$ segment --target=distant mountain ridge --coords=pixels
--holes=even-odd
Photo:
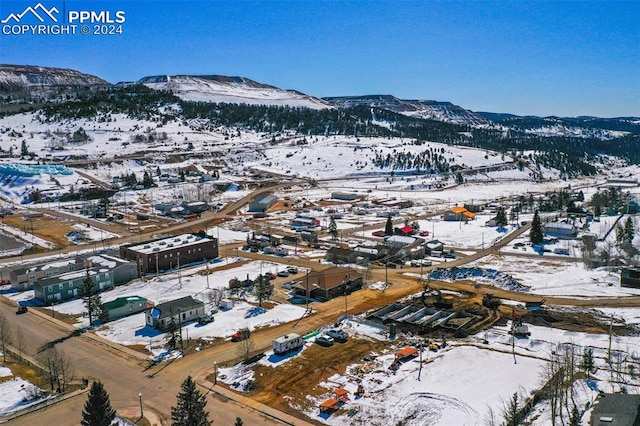
[[[218,75],[204,75],[200,76],[184,75],[161,75],[144,77],[137,82],[153,89],[170,91],[182,99],[189,101],[223,103],[242,103],[258,105],[272,105],[304,107],[315,109],[333,108],[328,102],[294,90],[285,90],[271,85],[260,83],[244,77],[233,77]]]
[[[450,102],[437,101],[431,100],[410,100],[400,99],[392,95],[366,95],[362,96],[324,97],[323,99],[336,106],[342,107],[365,106],[370,106],[385,109],[405,115],[421,118],[458,124],[463,124],[475,126],[489,124],[488,120],[472,112]]]
[[[640,118],[636,117],[623,117],[603,118],[590,116],[562,117],[555,116],[541,117],[531,115],[521,116],[505,113],[477,112],[477,114],[498,125],[501,125],[513,129],[543,134],[552,130],[557,134],[592,136],[602,136],[602,131],[609,131],[609,137],[621,136],[615,132],[619,132],[635,134],[640,134]]]
[[[96,76],[69,69],[22,65],[12,65],[0,64],[0,96],[6,96],[17,97],[25,99],[42,98],[48,99],[74,90],[81,87],[109,87],[110,83]]]
[[[295,90],[288,90],[255,81],[248,78],[219,75],[164,75],[146,76],[136,81],[120,83],[114,85],[99,77],[70,69],[23,65],[0,65],[0,97],[9,103],[26,104],[73,99],[85,91],[126,85],[141,84],[153,89],[168,91],[186,101],[239,104],[302,107],[318,110],[330,108],[373,107],[393,112],[405,116],[473,127],[497,127],[505,130],[509,129],[547,136],[572,136],[608,139],[618,137],[624,134],[640,134],[640,117],[603,118],[586,116],[574,117],[550,117],[520,116],[508,113],[474,112],[446,101],[400,99],[392,95],[367,95],[318,98]]]

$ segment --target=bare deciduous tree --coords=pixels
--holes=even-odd
[[[240,341],[237,348],[237,353],[245,362],[248,361],[255,347],[255,345],[251,338],[247,338],[247,339]]]
[[[3,362],[6,362],[7,348],[9,344],[10,346],[11,340],[11,331],[9,327],[9,324],[4,314],[0,313],[0,350],[2,350],[3,358]]]
[[[208,291],[207,295],[207,299],[209,303],[215,307],[218,307],[222,299],[224,298],[225,292],[223,288],[213,288]]]
[[[21,328],[17,326],[17,333],[16,331],[15,341],[16,349],[17,349],[20,361],[24,360],[23,359],[23,355],[26,344],[26,340],[23,332]]]
[[[65,391],[68,385],[74,376],[75,370],[69,359],[63,354],[54,348],[50,348],[40,354],[39,361],[43,366],[51,387],[51,390],[57,390],[61,392]]]

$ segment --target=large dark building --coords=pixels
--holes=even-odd
[[[640,267],[628,267],[626,268],[622,268],[621,273],[621,286],[624,287],[640,288]]]
[[[218,257],[218,240],[205,234],[184,234],[178,236],[150,241],[140,244],[120,246],[120,256],[124,259],[131,260],[139,263],[141,272],[146,273],[170,270],[174,268],[196,262],[213,259]]]

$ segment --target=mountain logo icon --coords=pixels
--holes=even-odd
[[[56,16],[60,11],[55,7],[48,9],[40,3],[37,3],[34,7],[29,6],[22,12],[17,14],[13,13],[9,14],[6,18],[0,21],[2,24],[6,24],[12,21],[15,23],[20,23],[22,19],[26,15],[30,14],[34,16],[37,20],[44,24],[45,20],[45,17],[57,24],[58,20]]]

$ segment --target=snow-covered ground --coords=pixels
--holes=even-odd
[[[138,280],[102,293],[101,298],[103,302],[109,302],[119,297],[130,296],[141,296],[156,304],[190,295],[199,300],[205,302],[206,312],[218,308],[210,303],[209,295],[213,289],[226,289],[230,280],[234,278],[243,279],[247,277],[256,278],[260,273],[276,272],[286,269],[286,265],[270,262],[254,261],[216,272],[216,266],[231,265],[238,260],[234,258],[208,264],[211,271],[208,277],[201,274],[208,266],[200,265],[177,272],[156,276],[148,276],[144,281]],[[296,320],[304,314],[306,308],[288,304],[278,304],[268,309],[258,307],[255,295],[248,293],[241,293],[231,310],[217,312],[214,316],[215,321],[202,326],[194,322],[183,325],[183,338],[211,340],[217,338],[227,338],[240,328],[247,327],[252,330],[259,327],[276,325]],[[102,336],[115,342],[127,345],[139,344],[148,346],[155,353],[161,352],[165,334],[146,326],[144,312],[127,317],[109,322],[96,332]],[[77,299],[55,305],[51,308],[58,312],[79,316],[77,324],[80,327],[88,326],[88,319],[82,315],[86,310],[81,299]],[[27,301],[33,298],[33,290],[17,293],[7,295],[15,301]]]
[[[74,224],[72,227],[73,231],[66,235],[68,239],[75,244],[84,244],[96,241],[101,241],[113,238],[117,238],[121,236],[111,232],[96,228],[87,224]]]
[[[6,416],[20,410],[42,401],[48,398],[47,394],[29,382],[17,377],[0,383],[0,416]],[[2,376],[12,376],[11,372],[6,373],[3,367]]]
[[[609,392],[619,391],[620,384],[610,375],[604,359],[607,353],[608,335],[571,332],[546,327],[530,326],[531,338],[513,341],[509,331],[511,325],[507,324],[465,339],[450,341],[447,347],[434,352],[425,349],[422,355],[403,362],[395,373],[389,369],[400,346],[390,340],[388,350],[371,356],[369,361],[352,364],[343,372],[333,375],[317,385],[326,388],[326,392],[316,397],[291,395],[287,398],[292,408],[304,411],[307,416],[322,423],[333,425],[369,424],[382,426],[391,424],[448,426],[453,425],[483,425],[492,412],[499,419],[509,399],[517,392],[521,398],[527,398],[542,385],[545,370],[553,353],[562,353],[568,345],[576,348],[576,356],[581,359],[583,348],[592,347],[597,372],[592,377],[598,389],[589,388],[583,379],[575,382],[575,399],[580,407],[595,400],[598,390]],[[219,370],[219,379],[239,390],[245,389],[246,383],[255,379],[252,367],[240,364]],[[636,357],[640,350],[640,343],[635,337],[614,336],[612,340],[612,354],[618,359]],[[351,321],[344,328],[352,338],[388,339],[377,328]],[[335,414],[321,413],[318,408],[323,401],[333,397],[333,392],[341,388],[349,391],[349,399]],[[288,356],[274,356],[269,350],[258,363],[276,368],[281,364],[305,356],[303,349]],[[539,426],[550,424],[550,410],[544,402],[536,406],[531,417],[532,424]],[[364,387],[364,397],[354,397],[359,383]],[[633,392],[639,390],[630,384],[626,390]],[[340,350],[337,342],[334,347],[325,350]],[[312,338],[305,346],[314,344]]]
[[[531,287],[531,293],[554,296],[605,297],[640,295],[640,289],[629,288],[620,286],[620,276],[619,271],[606,267],[594,269],[588,269],[580,262],[572,262],[548,260],[543,257],[535,258],[493,256],[474,262],[471,266],[490,267],[510,275],[522,284]]]

